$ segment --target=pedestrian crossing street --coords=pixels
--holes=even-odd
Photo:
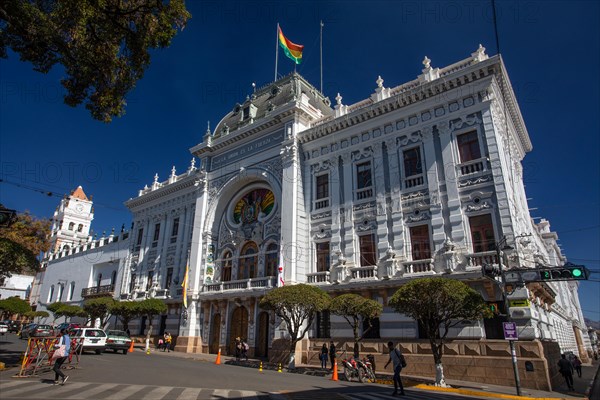
[[[17,399],[56,399],[77,400],[81,399],[124,400],[205,400],[228,399],[261,400],[271,399],[276,400],[285,400],[281,394],[239,390],[193,388],[162,386],[136,385],[108,383],[75,382],[69,381],[63,386],[56,386],[48,381],[41,381],[28,379],[16,379],[0,382],[0,396],[2,400]]]

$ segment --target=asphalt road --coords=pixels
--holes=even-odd
[[[327,399],[366,400],[391,399],[392,387],[384,385],[351,383],[343,381],[332,381],[328,378],[268,370],[260,372],[256,369],[224,364],[218,365],[208,362],[154,353],[147,355],[140,350],[126,355],[110,353],[100,355],[84,353],[77,368],[65,370],[70,380],[63,386],[53,386],[53,372],[47,369],[36,376],[21,378],[14,377],[20,370],[16,367],[0,372],[0,396],[2,400],[21,399],[95,399],[124,400],[145,399],[168,400],[192,400],[234,398],[239,399],[271,399],[280,400]],[[0,362],[19,354],[25,349],[26,341],[21,341],[14,335],[0,338]],[[406,399],[466,399],[470,397],[446,393],[437,393],[408,388]]]

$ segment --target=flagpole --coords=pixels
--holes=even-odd
[[[320,24],[320,90],[322,94],[323,92],[323,27],[324,25],[321,19]]]
[[[279,35],[279,24],[277,23],[276,42],[276,50],[275,69],[275,74],[274,81],[278,80],[277,79],[278,55],[278,51],[279,45],[278,47]]]

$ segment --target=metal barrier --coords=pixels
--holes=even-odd
[[[56,349],[55,346],[61,337],[29,337],[27,347],[23,357],[20,371],[17,377],[25,377],[37,375],[38,371],[48,372],[54,361],[52,357]],[[71,346],[66,365],[70,368],[76,368],[79,362],[83,347],[82,345],[84,338],[71,338]]]

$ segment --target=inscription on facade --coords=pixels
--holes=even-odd
[[[249,157],[261,151],[278,145],[284,140],[284,131],[280,130],[264,137],[257,139],[237,148],[212,158],[210,165],[210,170],[213,171],[238,160]]]

